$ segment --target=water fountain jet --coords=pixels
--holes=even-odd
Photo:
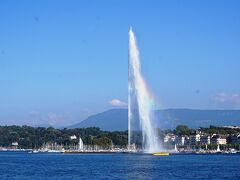
[[[128,92],[128,145],[129,147],[133,144],[132,139],[133,128],[132,125],[133,121],[136,121],[136,116],[139,120],[140,130],[142,133],[142,147],[144,151],[150,153],[159,151],[160,147],[156,132],[153,125],[153,113],[154,99],[150,92],[141,72],[141,66],[137,44],[135,36],[131,27],[129,33],[129,69]],[[133,115],[137,113],[137,115]]]

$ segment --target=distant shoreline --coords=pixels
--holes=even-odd
[[[114,151],[85,151],[79,152],[81,151],[65,152],[41,152],[33,153],[33,149],[17,149],[13,150],[11,149],[7,149],[5,150],[0,150],[0,153],[14,153],[39,154],[76,154],[85,154],[83,155],[92,154],[119,154],[144,155],[152,155],[153,153],[136,152],[120,151],[122,152]],[[169,155],[240,155],[240,151],[232,153],[221,151],[223,152],[189,152],[185,151],[187,152],[170,152]]]

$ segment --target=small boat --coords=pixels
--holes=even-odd
[[[154,153],[151,155],[158,156],[169,156],[169,153],[167,152],[156,152],[158,153]]]
[[[37,150],[33,150],[31,151],[27,152],[29,153],[39,153],[39,151]]]

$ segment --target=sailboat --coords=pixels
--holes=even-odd
[[[79,151],[83,151],[84,147],[83,149],[84,144],[83,146],[83,142],[80,136],[79,138],[78,149]]]
[[[221,153],[221,151],[218,143],[217,149],[217,153]]]

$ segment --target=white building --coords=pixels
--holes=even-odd
[[[18,142],[12,142],[12,146],[18,146]]]
[[[223,145],[227,144],[227,141],[226,136],[218,135],[214,135],[213,137],[212,135],[211,142],[213,144]]]
[[[176,136],[173,134],[169,134],[171,133],[165,135],[163,140],[165,144],[166,143],[172,143],[176,141]]]
[[[17,149],[19,144],[17,143],[19,142],[12,142],[12,149]]]
[[[76,135],[73,135],[69,137],[71,138],[69,139],[73,140],[77,139]]]
[[[227,143],[227,142],[226,138],[222,137],[219,137],[217,140],[217,144],[222,145],[228,144]]]
[[[200,134],[196,134],[195,139],[196,137],[196,142],[200,142],[201,137]]]

